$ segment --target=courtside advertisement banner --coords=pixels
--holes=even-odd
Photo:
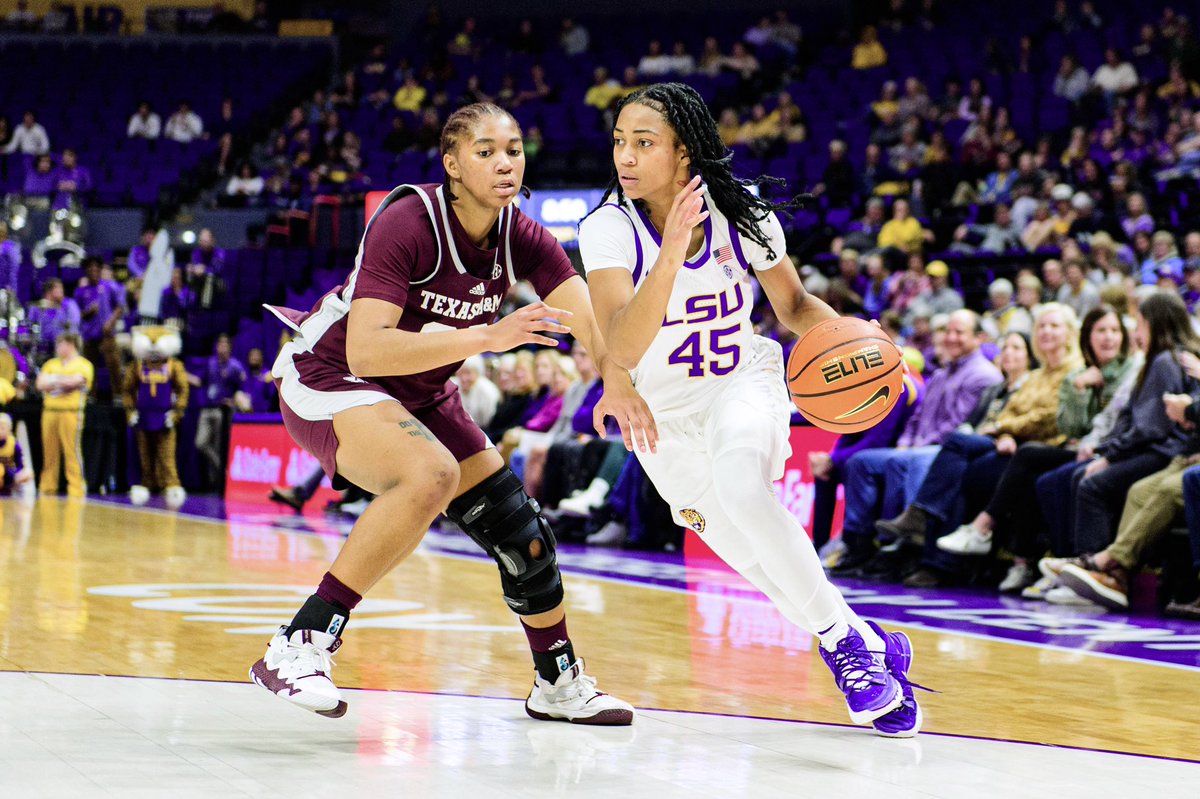
[[[268,495],[273,485],[294,486],[300,483],[319,465],[318,461],[293,442],[282,423],[276,422],[251,423],[235,419],[231,427],[231,433],[226,485],[226,500],[258,504],[271,505]],[[340,498],[340,494],[332,489],[329,479],[324,477],[317,491],[304,508],[306,513],[321,513],[327,501]]]

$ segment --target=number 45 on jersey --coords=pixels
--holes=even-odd
[[[688,367],[687,375],[691,378],[702,377],[707,373],[716,376],[727,375],[735,370],[740,360],[740,348],[735,344],[722,344],[722,338],[732,336],[740,331],[740,324],[725,328],[691,332],[669,356],[667,361],[671,365],[683,365]]]

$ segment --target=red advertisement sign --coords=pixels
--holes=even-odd
[[[319,466],[318,461],[293,442],[282,423],[244,423],[235,420],[232,426],[226,484],[226,498],[232,501],[269,504],[268,494],[272,485],[298,485]],[[320,513],[327,500],[338,498],[339,494],[332,489],[327,476],[305,508],[305,512]]]
[[[786,460],[783,478],[775,483],[776,492],[785,506],[800,522],[807,532],[811,526],[813,503],[813,480],[809,464],[809,453],[815,451],[830,451],[839,435],[811,426],[793,426],[790,432],[791,456]],[[694,531],[687,529],[685,537],[685,553],[689,561],[693,558],[716,558]],[[843,512],[842,492],[839,488],[832,529],[836,532],[840,530]]]
[[[367,193],[365,200],[365,216],[367,221],[369,221],[382,202],[390,192],[384,191],[376,191]]]

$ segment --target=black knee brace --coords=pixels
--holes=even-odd
[[[505,467],[452,502],[446,514],[477,544],[498,562],[505,602],[519,615],[533,615],[552,610],[563,601],[563,589],[557,564],[553,531],[541,514],[539,504],[527,495],[521,481],[509,468]],[[541,557],[535,560],[528,552],[534,540],[542,543]]]

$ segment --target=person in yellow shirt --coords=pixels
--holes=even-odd
[[[44,494],[57,494],[60,466],[65,467],[69,497],[84,497],[86,493],[80,448],[84,406],[90,388],[94,379],[94,368],[90,361],[80,355],[81,341],[76,333],[62,333],[57,337],[55,345],[56,357],[49,359],[42,367],[35,385],[43,395],[42,429],[43,449],[43,465],[40,481],[40,491]]]
[[[892,118],[898,115],[900,108],[898,100],[898,86],[895,81],[889,80],[882,85],[880,98],[871,104],[872,111],[878,119]]]
[[[603,66],[597,66],[594,71],[594,81],[585,94],[584,103],[595,108],[600,111],[606,111],[611,108],[615,100],[625,95],[625,91],[617,81],[610,77],[608,69]]]
[[[405,78],[403,83],[396,92],[393,98],[393,105],[397,110],[415,113],[421,109],[427,94],[427,90],[416,79],[415,75],[409,74]]]
[[[854,47],[852,53],[852,68],[860,70],[870,69],[886,65],[887,61],[887,52],[879,41],[875,27],[868,25],[863,30],[860,40]]]
[[[768,151],[780,136],[782,132],[777,114],[768,114],[763,104],[759,103],[754,106],[751,113],[751,118],[741,125],[739,132],[739,141],[750,146],[752,151],[760,155],[766,155]]]
[[[903,199],[896,199],[893,206],[893,218],[883,225],[878,236],[878,248],[895,247],[906,253],[919,252],[926,241],[932,241],[934,237],[932,232],[923,228],[918,220],[910,215],[909,203]]]
[[[1171,63],[1168,80],[1157,90],[1157,97],[1171,104],[1178,103],[1184,103],[1193,99],[1200,98],[1200,83],[1190,79],[1185,76],[1178,61]]]
[[[725,108],[721,113],[718,123],[718,132],[723,142],[727,147],[731,147],[735,144],[739,143],[741,131],[741,123],[735,110],[731,108]]]

